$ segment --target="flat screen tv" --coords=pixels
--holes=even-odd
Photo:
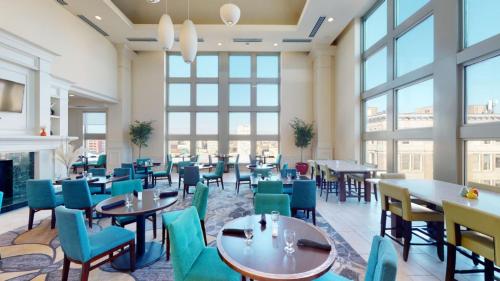
[[[22,113],[24,97],[25,85],[8,80],[0,79],[0,112],[11,112]]]

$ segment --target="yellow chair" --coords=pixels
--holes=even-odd
[[[338,194],[338,179],[330,170],[327,165],[319,165],[320,172],[321,176],[320,197],[321,197],[324,189],[326,193],[326,200],[327,202],[328,198],[329,193],[333,193],[335,192],[337,196]]]
[[[408,189],[380,182],[380,191],[382,208],[381,219],[381,236],[386,236],[386,227],[387,213],[390,212],[392,216],[396,216],[396,221],[402,221],[402,229],[403,243],[399,240],[389,234],[388,236],[403,246],[403,259],[407,262],[410,246],[413,245],[435,245],[437,248],[437,253],[440,260],[444,262],[444,220],[442,214],[424,206],[412,203]],[[420,236],[419,232],[424,232],[419,228],[413,228],[412,223],[418,221],[427,222],[433,235],[425,233],[426,235],[433,238],[433,241],[428,240],[424,237]],[[411,243],[413,233],[429,243]],[[399,226],[391,226],[394,227],[399,228]]]
[[[377,177],[381,179],[406,179],[406,178],[405,174],[401,173],[381,173],[383,174],[379,174]],[[377,184],[373,184],[374,191],[374,195],[377,202],[378,200],[378,191]]]
[[[455,268],[457,247],[465,248],[480,256],[484,257],[485,275],[485,280],[494,280],[494,264],[500,265],[500,216],[488,213],[462,205],[451,202],[444,201],[443,204],[446,222],[448,246],[446,280],[453,280],[456,272]]]
[[[358,202],[361,201],[362,196],[365,196],[363,195],[361,186],[364,182],[365,178],[364,179],[364,174],[354,173],[356,174],[348,174],[348,181],[350,186],[351,182],[350,179],[354,179],[354,186],[355,186],[357,190]],[[365,163],[364,166],[371,168],[377,169],[377,164]],[[376,177],[376,172],[372,172],[371,177]],[[378,200],[377,197],[376,200]]]
[[[307,160],[308,166],[309,171],[308,171],[310,174],[310,178],[313,179],[314,179],[314,175],[315,169],[316,164],[314,160]]]
[[[494,186],[489,185],[475,182],[468,182],[467,185],[469,188],[473,188],[474,187],[481,190],[485,190],[497,193],[500,193],[500,187]]]

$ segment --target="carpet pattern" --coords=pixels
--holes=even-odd
[[[32,231],[27,231],[27,227],[20,228],[0,235],[0,253],[2,257],[0,264],[0,280],[24,281],[31,280],[39,281],[44,280],[61,280],[63,253],[60,246],[56,230],[50,230],[50,219],[46,219],[37,222]],[[227,183],[224,191],[214,185],[210,187],[209,201],[206,222],[207,237],[209,246],[215,246],[215,237],[225,223],[239,217],[253,214],[252,194],[249,189],[242,186],[239,196],[234,193],[234,184]],[[337,256],[331,271],[353,280],[363,280],[366,262],[326,221],[321,215],[317,213],[317,226],[327,232],[335,243]],[[149,280],[174,280],[171,263],[166,261],[164,255],[161,260],[148,267],[137,270],[131,274],[116,271],[108,264],[102,266],[98,269],[91,271],[90,280],[134,280],[138,281]],[[90,232],[95,232],[110,225],[110,218],[103,218],[96,221]],[[181,199],[166,211],[184,208],[191,205],[191,196],[187,196],[185,200]],[[80,266],[72,263],[71,266],[69,280],[79,280]],[[148,230],[146,236],[152,239],[152,225],[146,222]],[[158,242],[161,238],[161,229],[158,229]],[[166,185],[166,182],[159,182],[160,185]],[[161,221],[157,224],[161,227]],[[161,220],[161,216],[157,217]]]

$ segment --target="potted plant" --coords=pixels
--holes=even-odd
[[[154,128],[152,126],[152,122],[154,121],[139,121],[135,120],[129,127],[129,133],[131,141],[134,144],[139,147],[139,158],[141,157],[141,153],[142,147],[148,147],[148,142],[153,132]]]
[[[308,164],[303,162],[303,152],[304,148],[306,148],[310,145],[315,134],[314,129],[313,123],[308,123],[296,117],[290,123],[290,127],[294,130],[295,144],[300,150],[301,154],[301,158],[300,162],[296,163],[296,167],[297,171],[301,174],[306,174],[308,169]]]

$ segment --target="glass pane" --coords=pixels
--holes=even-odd
[[[209,163],[209,155],[217,155],[218,153],[218,141],[197,141],[196,144],[196,154],[200,156],[199,157],[198,161],[202,163]],[[212,159],[213,162],[216,162],[216,159]]]
[[[200,55],[196,57],[197,77],[208,78],[217,78],[218,76],[218,56],[216,55]]]
[[[168,113],[168,133],[172,135],[189,135],[190,133],[190,113],[188,112],[172,112]]]
[[[229,87],[229,105],[232,106],[250,106],[251,104],[251,88],[250,84],[230,84]]]
[[[169,106],[189,106],[190,104],[190,84],[184,83],[180,84],[176,83],[170,83],[169,86]]]
[[[257,135],[278,135],[279,131],[278,120],[278,113],[257,113]]]
[[[258,84],[257,87],[257,106],[278,106],[279,102],[278,101],[279,92],[278,85],[276,84]]]
[[[373,141],[365,141],[365,162],[371,164],[377,165],[377,168],[382,171],[387,171],[387,141],[377,141],[371,140]]]
[[[407,179],[433,179],[433,141],[398,141],[397,145],[398,171],[405,174]]]
[[[498,105],[500,98],[500,92],[497,90],[500,89],[500,80],[498,74],[500,70],[500,56],[499,56],[465,67],[465,91],[466,113],[466,123],[479,123],[496,122],[500,121],[500,109]]]
[[[98,155],[107,153],[106,152],[106,140],[96,139],[86,139],[85,142],[86,155],[89,157],[89,161],[97,161]]]
[[[429,0],[396,0],[396,26],[403,22],[404,21],[409,17],[412,15],[429,2]]]
[[[492,185],[500,186],[500,140],[478,140],[476,141],[466,141],[467,163],[466,166],[466,182],[474,182]]]
[[[229,114],[229,134],[232,135],[250,135],[251,131],[250,117],[250,113],[238,113],[232,112],[230,113]]]
[[[169,71],[169,77],[190,77],[191,64],[189,64],[185,63],[181,55],[169,55],[169,67],[168,65]]]
[[[387,130],[387,94],[378,97],[372,98],[367,100],[365,104],[365,131],[369,132],[376,131],[380,131]]]
[[[364,23],[364,49],[365,51],[387,34],[387,4],[384,0],[383,3],[367,17]]]
[[[169,153],[173,155],[173,161],[176,162],[182,161],[182,157],[179,156],[189,156],[190,154],[190,141],[180,141],[174,140],[176,141],[169,141],[168,144],[168,149]]]
[[[433,28],[434,22],[433,15],[421,23],[416,26],[396,40],[396,60],[397,66],[396,68],[397,76],[400,76],[433,62],[434,60],[434,33]]]
[[[496,0],[464,0],[464,41],[465,48],[484,40],[500,33],[500,1]]]
[[[249,78],[251,75],[251,56],[245,56],[233,55],[229,57],[229,62],[230,78]]]
[[[257,56],[257,77],[260,78],[278,78],[279,76],[279,60],[278,56]]]
[[[257,141],[256,144],[256,155],[277,156],[279,152],[279,142],[277,141]],[[266,161],[267,163],[274,162],[274,159],[267,159]]]
[[[237,141],[231,140],[233,141],[229,141],[229,154],[233,155],[238,154],[240,154],[239,161],[241,163],[249,163],[249,156],[251,153],[251,142],[249,141]]]
[[[199,135],[217,135],[218,133],[218,113],[214,112],[197,112],[196,115],[196,134]]]
[[[384,48],[367,58],[364,64],[364,89],[367,90],[384,83],[387,81],[387,48]]]
[[[218,84],[197,84],[196,93],[197,101],[196,99],[196,104],[199,106],[217,106],[218,104]]]
[[[430,79],[423,82],[397,90],[397,110],[398,114],[397,127],[399,129],[429,127],[433,127],[433,79]]]
[[[85,134],[106,134],[106,113],[100,112],[88,112],[84,114],[85,130]]]

